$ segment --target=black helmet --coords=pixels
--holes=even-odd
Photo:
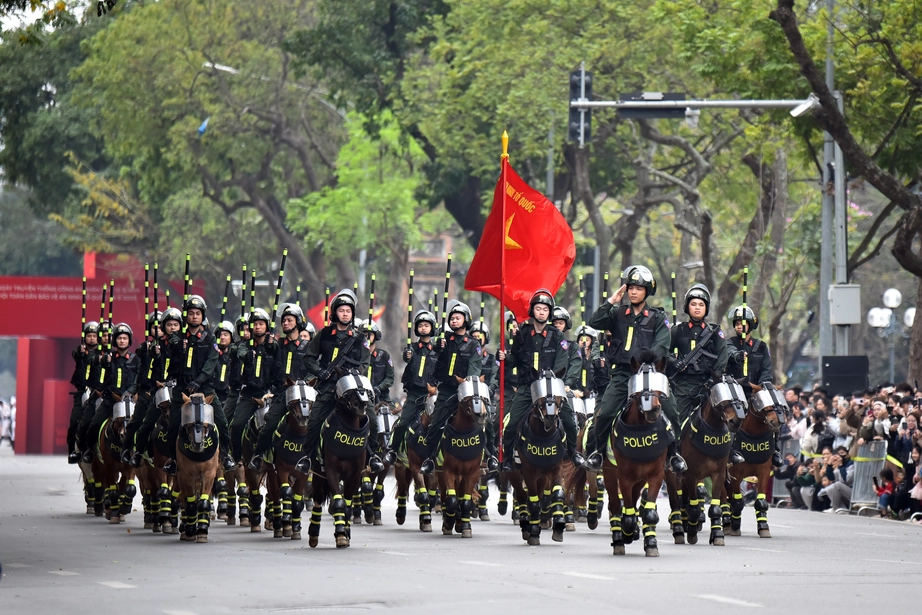
[[[129,342],[130,347],[132,343],[133,332],[131,328],[127,323],[121,322],[114,326],[112,339],[115,340],[118,336],[123,334],[128,336]]]
[[[448,310],[446,316],[447,320],[450,320],[452,314],[457,313],[461,314],[464,318],[464,328],[466,329],[470,328],[472,321],[472,314],[469,306],[459,301],[455,300],[448,306]]]
[[[357,299],[352,290],[348,289],[344,289],[335,295],[330,304],[330,316],[331,322],[338,322],[336,315],[337,307],[344,306],[349,306],[352,310],[354,321]],[[344,325],[348,323],[340,323]]]
[[[730,313],[729,318],[731,325],[735,325],[736,322],[744,320],[748,323],[750,332],[754,331],[758,328],[759,320],[757,316],[751,308],[742,306],[737,306],[732,309]]]
[[[220,331],[226,331],[230,334],[232,343],[235,338],[235,332],[234,325],[229,321],[225,320],[218,323],[214,330],[214,335],[217,341],[220,337]]]
[[[485,346],[489,344],[490,338],[489,328],[488,328],[487,324],[479,321],[472,324],[470,328],[470,333],[481,332],[484,337],[483,345]]]
[[[648,268],[643,266],[632,266],[625,269],[621,274],[621,284],[627,286],[633,285],[638,286],[643,286],[647,291],[647,298],[656,294],[656,282],[654,276]]]
[[[686,292],[684,300],[684,310],[686,314],[689,314],[689,304],[692,299],[699,299],[704,301],[706,307],[705,316],[708,314],[711,300],[711,296],[707,287],[701,283],[696,283]]]
[[[418,310],[414,316],[413,320],[414,334],[419,336],[418,325],[422,322],[428,322],[431,326],[430,336],[436,336],[438,328],[437,322],[434,314],[427,310]]]
[[[251,327],[256,321],[261,320],[265,321],[267,328],[270,323],[271,319],[268,313],[265,309],[261,308],[255,308],[250,314],[248,319],[248,323]]]
[[[98,334],[100,329],[99,323],[95,321],[88,321],[83,325],[82,332],[84,336],[90,333]]]
[[[543,288],[536,291],[533,295],[529,303],[529,309],[528,313],[530,317],[534,318],[533,307],[538,304],[543,304],[548,306],[550,314],[551,312],[552,314],[556,306],[552,293],[548,290]]]
[[[101,320],[99,324],[99,334],[110,334],[112,330],[112,322],[105,320]]]
[[[316,333],[316,329],[312,323],[307,321],[303,330],[307,331],[310,335],[312,339]]]
[[[236,332],[238,336],[242,336],[247,327],[248,323],[248,316],[244,315],[245,316],[240,316],[236,319],[235,324]]]
[[[184,312],[188,313],[189,309],[199,309],[202,313],[204,317],[207,306],[203,298],[198,295],[190,295],[188,299],[184,301],[182,307]]]
[[[286,316],[293,316],[296,321],[296,327],[299,331],[304,330],[306,323],[302,309],[296,304],[289,303],[285,305],[280,314],[280,320]]]
[[[375,341],[379,341],[382,337],[382,333],[377,323],[372,320],[370,323],[365,323],[364,332],[367,337],[369,333],[374,334]]]
[[[582,325],[577,328],[575,335],[577,342],[580,337],[587,336],[591,338],[593,342],[597,342],[597,337],[599,332],[595,329],[587,325]]]
[[[564,331],[570,330],[572,327],[572,321],[570,316],[567,310],[560,306],[555,306],[552,313],[551,321],[564,320],[566,324],[565,325]]]
[[[151,313],[148,317],[146,322],[148,330],[149,330],[156,326],[159,326],[162,321],[163,313],[159,311],[156,311]]]
[[[161,325],[165,325],[166,322],[170,320],[175,320],[182,326],[182,314],[176,307],[170,307],[163,311],[161,318]]]

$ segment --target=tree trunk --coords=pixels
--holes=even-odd
[[[384,298],[385,311],[382,318],[381,327],[383,334],[382,347],[386,348],[391,354],[395,371],[395,384],[392,390],[392,397],[396,397],[401,390],[399,383],[402,375],[404,363],[399,357],[406,345],[407,301],[408,297],[406,279],[409,269],[409,249],[402,240],[390,253],[391,258]]]

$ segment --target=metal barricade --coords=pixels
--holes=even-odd
[[[862,445],[853,459],[854,463],[852,493],[850,503],[852,509],[868,506],[876,506],[878,502],[878,497],[874,488],[873,479],[878,476],[886,462],[887,450],[887,442],[883,440],[875,440]]]
[[[785,484],[788,481],[778,479],[777,476],[773,476],[772,485],[772,504],[777,505],[782,502],[790,503],[790,494]],[[800,452],[800,444],[798,440],[790,439],[782,442],[781,449],[782,459],[784,460],[788,454],[792,454],[798,459]]]

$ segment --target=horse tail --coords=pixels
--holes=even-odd
[[[577,467],[572,464],[563,464],[562,472],[564,483],[564,493],[575,493],[580,486],[585,485],[588,477],[587,469],[581,467]]]

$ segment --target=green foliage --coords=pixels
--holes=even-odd
[[[50,276],[79,275],[82,270],[80,261],[62,241],[62,229],[51,221],[37,217],[29,206],[29,194],[26,190],[8,187],[0,187],[0,275],[29,276],[41,275]]]

